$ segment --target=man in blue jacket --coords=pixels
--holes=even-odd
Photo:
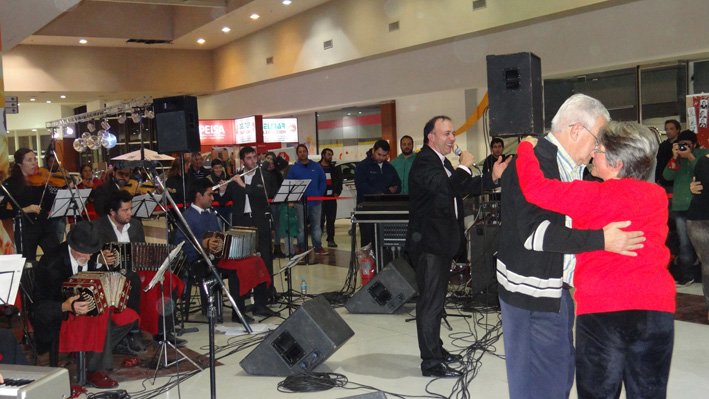
[[[357,191],[357,205],[364,201],[364,195],[369,194],[392,194],[399,193],[401,188],[401,181],[396,170],[390,163],[386,161],[390,148],[389,143],[385,140],[381,139],[376,141],[372,150],[368,152],[368,156],[358,164],[355,170],[355,184]],[[374,237],[374,227],[370,224],[360,224],[361,240],[361,246],[364,246],[373,241]]]
[[[287,179],[312,180],[306,189],[304,197],[320,197],[324,195],[326,190],[326,177],[322,168],[318,162],[313,162],[308,159],[308,148],[303,144],[297,145],[297,153],[298,161],[288,170]],[[307,199],[307,220],[310,224],[312,244],[316,254],[320,255],[324,255],[329,252],[321,246],[321,241],[322,231],[320,225],[322,206],[322,201]],[[302,253],[306,250],[305,239],[305,229],[306,223],[303,205],[301,202],[296,205],[296,213],[298,217],[299,227],[299,232],[297,237],[298,245],[298,253]]]

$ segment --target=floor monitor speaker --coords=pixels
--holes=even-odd
[[[199,152],[201,148],[199,132],[199,122],[196,96],[176,96],[156,99],[153,102],[156,123],[157,137],[157,149],[159,153],[172,153]]]
[[[536,135],[543,134],[544,125],[543,116],[543,97],[541,71],[541,61],[539,57],[529,52],[511,54],[487,56],[487,68],[490,136],[501,137]]]
[[[391,262],[378,274],[373,278],[347,301],[345,305],[346,309],[351,313],[384,314],[390,314],[394,312],[416,294],[416,279],[414,269],[402,258],[397,258]]]
[[[274,376],[289,376],[312,370],[326,360],[350,338],[354,335],[353,331],[322,295],[306,302],[269,335],[250,353],[240,363],[241,367],[249,374],[253,375]]]

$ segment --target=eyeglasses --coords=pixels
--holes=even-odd
[[[599,150],[597,146],[593,151],[594,154],[606,154],[606,151]]]
[[[595,154],[598,148],[600,144],[598,137],[589,130],[583,123],[577,122],[579,124],[590,134],[594,137],[596,145],[595,143],[595,147],[594,152]],[[571,127],[572,127],[576,124],[572,124],[568,126]]]

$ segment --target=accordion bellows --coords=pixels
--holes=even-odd
[[[234,260],[243,259],[255,254],[258,250],[258,230],[254,227],[244,227],[238,226],[224,232],[206,232],[204,238],[218,237],[221,241],[221,246],[214,252],[214,256],[219,259],[232,259]]]
[[[62,286],[62,292],[65,299],[77,295],[81,295],[78,300],[88,302],[90,311],[86,314],[89,316],[95,316],[103,313],[113,306],[116,312],[122,312],[126,307],[131,287],[130,282],[119,272],[88,271],[78,273],[69,278]]]

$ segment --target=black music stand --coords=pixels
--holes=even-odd
[[[155,209],[158,205],[158,202],[162,199],[162,195],[154,195],[151,193],[133,197],[132,202],[132,215],[137,218],[149,218],[152,214]]]
[[[289,317],[292,313],[292,309],[296,306],[293,305],[293,292],[291,271],[292,267],[296,266],[298,262],[310,253],[314,248],[308,250],[291,258],[278,272],[274,273],[274,276],[283,272],[286,272],[286,277],[288,289],[287,300],[287,306],[289,313]]]
[[[80,216],[85,210],[85,203],[93,189],[77,189],[73,190],[69,189],[64,189],[62,190],[58,190],[49,215],[49,218],[74,216],[74,224],[76,224],[78,216]]]
[[[310,178],[301,180],[295,179],[285,179],[274,196],[272,203],[291,202],[299,202],[304,196],[305,191],[311,182]],[[303,229],[306,230],[302,232],[305,240],[305,247],[307,250],[307,209],[307,205],[304,205],[303,212],[303,221],[304,219]],[[309,259],[306,259],[306,264],[308,264]],[[290,278],[288,273],[286,278]]]
[[[160,344],[160,349],[154,359],[156,359],[155,370],[153,381],[153,385],[156,379],[159,368],[167,368],[183,360],[187,359],[200,370],[204,370],[200,366],[181,351],[168,339],[168,333],[166,328],[165,313],[165,301],[161,299],[162,312],[163,338]],[[157,271],[155,275],[143,292],[147,292],[153,288],[159,283],[160,284],[161,296],[164,295],[164,275],[172,263],[177,257],[184,242],[178,245],[173,249]],[[182,356],[172,361],[168,361],[167,347],[168,345],[173,348],[175,352]]]

